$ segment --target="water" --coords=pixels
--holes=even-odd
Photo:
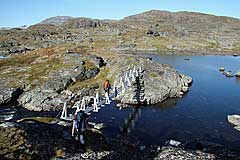
[[[106,127],[104,130],[106,137],[113,138],[125,137],[135,143],[146,145],[162,145],[168,140],[172,139],[180,141],[185,143],[190,141],[199,140],[217,143],[227,146],[236,146],[240,147],[240,132],[237,132],[227,121],[227,115],[232,114],[240,114],[240,81],[235,78],[228,78],[222,75],[219,71],[220,66],[224,66],[226,70],[230,70],[235,74],[240,68],[240,57],[224,56],[177,56],[173,55],[167,56],[161,56],[151,55],[154,61],[169,64],[173,66],[179,71],[185,74],[190,75],[193,79],[193,84],[191,87],[189,92],[181,99],[174,99],[168,100],[161,104],[153,106],[137,108],[132,107],[120,110],[119,111],[115,104],[104,108],[97,114],[93,114],[92,120],[100,123],[105,123]],[[189,62],[185,58],[190,58]]]
[[[5,57],[0,55],[0,59],[4,59]]]

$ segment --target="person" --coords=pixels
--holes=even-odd
[[[81,144],[85,144],[84,137],[84,136],[87,126],[88,115],[83,111],[80,111],[78,112],[74,115],[73,121],[72,134],[73,138],[74,137],[76,141],[80,141]]]
[[[109,80],[108,79],[104,82],[103,87],[106,94],[107,92],[109,96],[109,94],[111,86]]]

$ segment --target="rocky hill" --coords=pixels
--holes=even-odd
[[[7,30],[0,30],[0,55],[6,55],[18,53],[21,53],[26,50],[32,50],[67,43],[81,43],[85,46],[92,47],[103,50],[121,50],[146,51],[186,53],[209,54],[240,54],[240,20],[235,18],[219,16],[190,12],[173,12],[153,10],[139,14],[130,16],[120,20],[102,20],[86,18],[76,18],[64,16],[55,17],[47,19],[38,24],[31,26],[26,29],[22,28],[15,28]]]
[[[54,17],[48,18],[44,20],[41,22],[39,23],[42,24],[47,24],[60,25],[65,22],[71,19],[73,19],[73,17],[67,16],[58,16]]]

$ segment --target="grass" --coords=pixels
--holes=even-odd
[[[17,120],[18,124],[19,122],[34,121],[44,123],[50,123],[55,121],[57,119],[50,117],[26,117],[28,118],[24,118],[20,120]]]
[[[155,73],[150,73],[149,76],[150,77],[154,78],[159,76]]]
[[[109,73],[109,68],[105,66],[100,69],[100,73],[95,77],[84,81],[78,82],[77,82],[68,88],[70,90],[74,92],[76,92],[84,88],[93,88],[97,89],[98,87],[99,89],[103,86],[102,85],[106,78]]]

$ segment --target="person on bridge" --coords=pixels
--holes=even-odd
[[[83,111],[80,111],[78,112],[74,115],[73,121],[72,134],[72,135],[76,141],[80,141],[80,143],[84,145],[85,144],[84,140],[84,136],[87,126],[88,115]]]
[[[104,82],[103,86],[105,93],[109,93],[107,94],[109,95],[111,87],[109,80],[108,79]]]

